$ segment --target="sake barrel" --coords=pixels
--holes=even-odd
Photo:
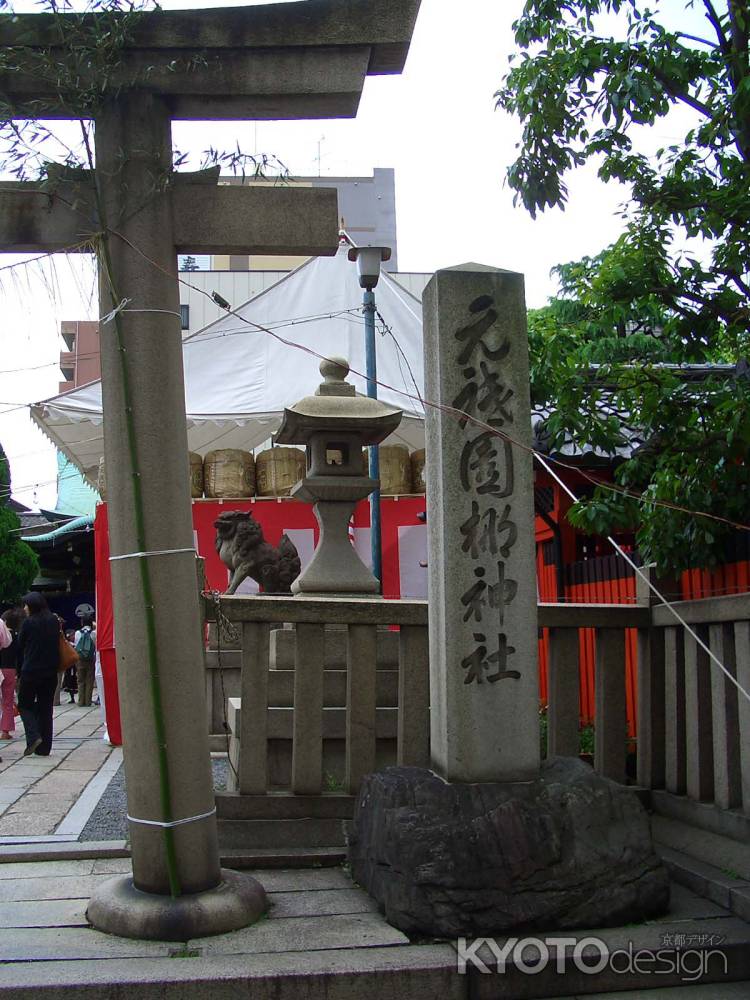
[[[103,456],[99,460],[97,475],[97,490],[100,496],[103,501],[107,500],[106,480],[105,460]]]
[[[189,452],[191,498],[202,498],[204,489],[204,474],[203,459],[199,453]]]
[[[411,466],[408,448],[404,445],[379,446],[380,491],[382,495],[396,495],[407,494],[411,492]]]
[[[238,449],[220,449],[206,453],[203,464],[205,496],[211,498],[232,498],[253,496],[255,492],[255,463],[251,453]]]
[[[412,484],[413,492],[421,494],[426,493],[425,464],[425,449],[414,451],[411,455]]]
[[[306,463],[305,452],[297,448],[281,447],[273,447],[262,452],[257,456],[256,463],[257,496],[266,497],[289,496],[291,489],[306,475]]]

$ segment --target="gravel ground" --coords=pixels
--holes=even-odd
[[[122,765],[112,778],[100,800],[79,837],[79,841],[98,841],[127,839],[128,833],[125,778],[124,769]],[[228,764],[226,758],[212,758],[212,766],[215,790],[222,790],[226,788],[226,783]]]

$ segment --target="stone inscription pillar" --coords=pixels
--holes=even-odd
[[[466,782],[532,780],[539,774],[539,749],[537,638],[537,597],[535,563],[532,456],[510,440],[531,445],[527,330],[523,275],[472,264],[437,272],[425,290],[424,303],[425,398],[463,411],[487,425],[491,430],[431,406],[426,407],[427,480],[428,489],[431,728],[432,767],[449,781]]]

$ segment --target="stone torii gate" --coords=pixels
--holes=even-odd
[[[254,881],[220,869],[201,668],[202,654],[189,484],[177,268],[177,252],[319,255],[336,251],[337,210],[335,190],[217,186],[218,171],[179,175],[172,170],[171,120],[304,119],[355,116],[366,75],[402,72],[420,0],[306,0],[297,3],[235,9],[144,13],[136,21],[105,83],[82,63],[81,87],[97,84],[102,98],[94,113],[61,87],[54,74],[39,73],[44,58],[64,64],[68,55],[57,18],[93,28],[99,15],[0,15],[0,42],[18,63],[14,72],[0,72],[0,89],[16,118],[95,118],[95,170],[83,175],[60,169],[46,184],[0,184],[0,251],[70,251],[88,240],[99,248],[101,317],[118,312],[100,327],[113,589],[134,879],[112,881],[90,901],[89,918],[99,928],[128,936],[181,940],[245,925],[263,911],[263,890]]]

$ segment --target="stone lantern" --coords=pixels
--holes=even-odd
[[[284,410],[281,426],[273,441],[278,444],[306,444],[307,475],[293,488],[291,495],[312,504],[320,527],[319,544],[309,565],[292,585],[292,592],[299,595],[371,595],[379,592],[379,582],[361,560],[349,539],[348,526],[355,504],[379,487],[379,481],[363,474],[362,446],[378,444],[396,429],[401,421],[402,410],[356,393],[354,386],[345,380],[349,370],[348,362],[340,357],[321,361],[320,370],[324,380],[313,395]]]

